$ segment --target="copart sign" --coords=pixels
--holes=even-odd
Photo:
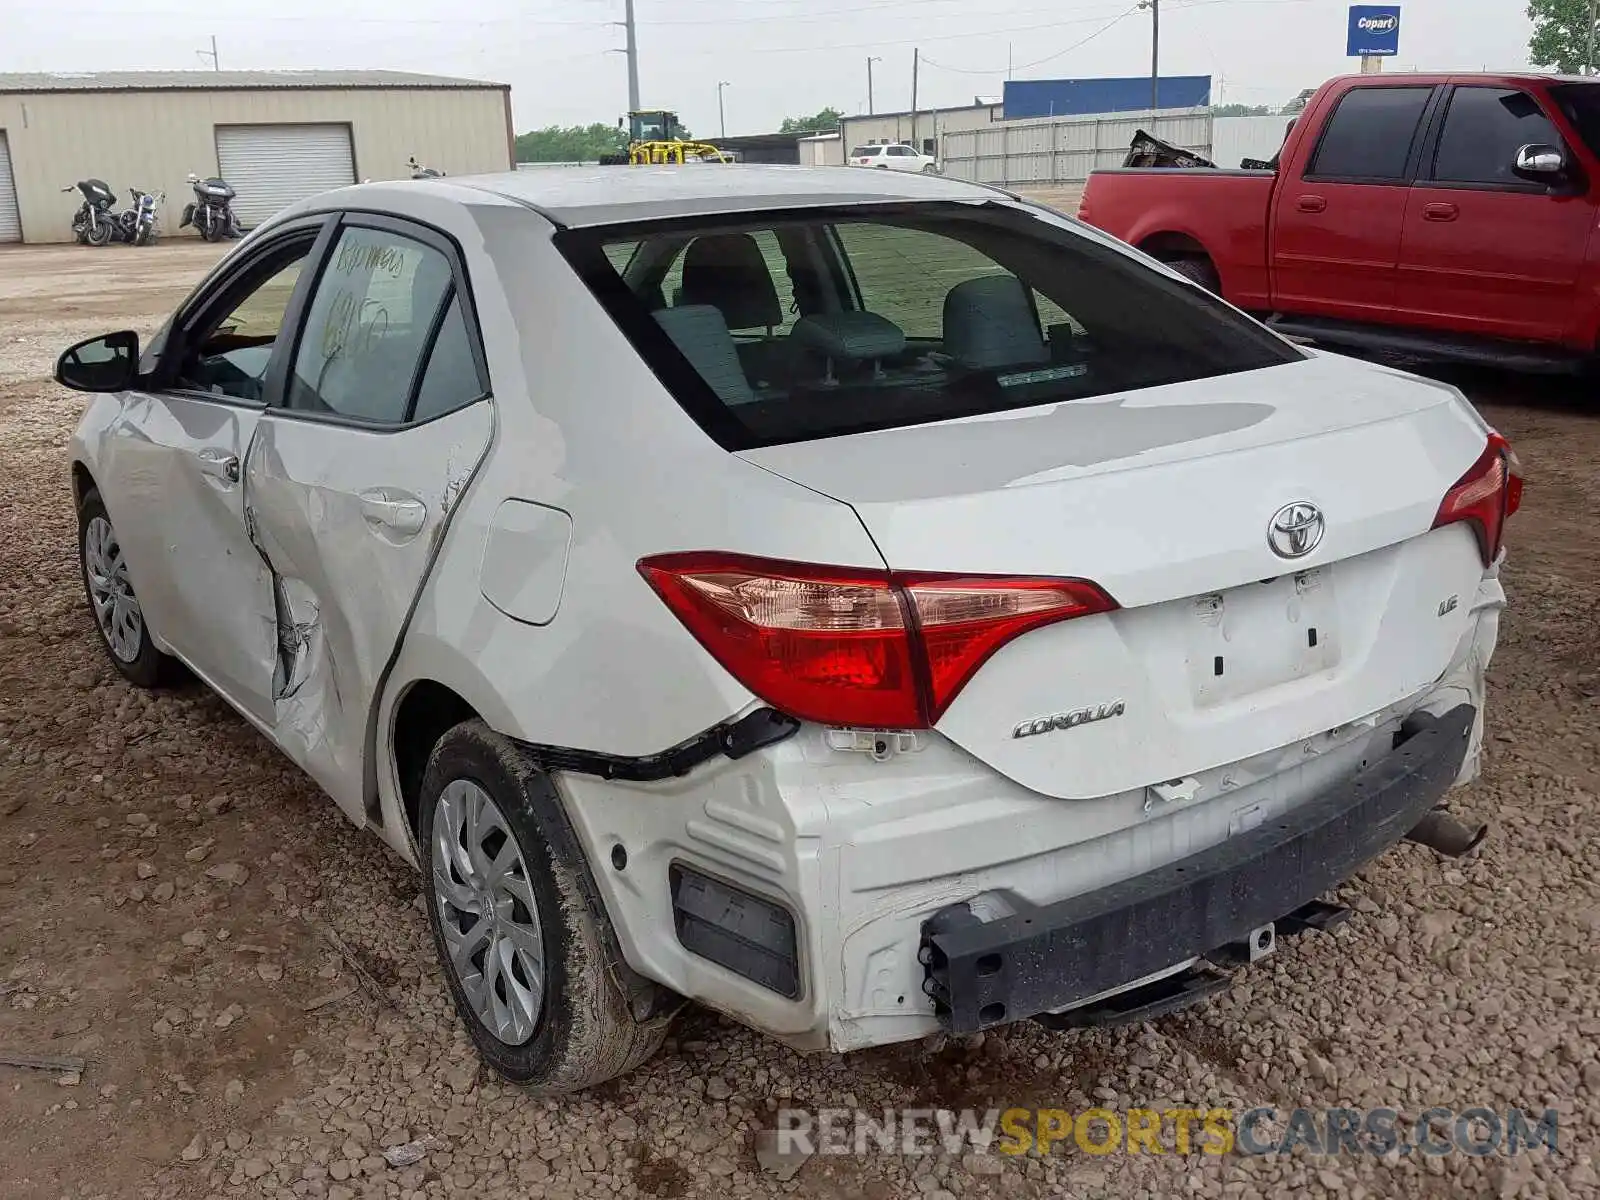
[[[1398,54],[1401,10],[1399,6],[1381,6],[1359,5],[1350,7],[1347,43],[1347,55],[1353,57],[1376,56],[1394,56]]]

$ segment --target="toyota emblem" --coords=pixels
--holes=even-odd
[[[1274,554],[1286,559],[1295,559],[1305,557],[1318,547],[1325,533],[1325,519],[1321,509],[1306,500],[1283,505],[1273,516],[1269,524],[1268,543]]]

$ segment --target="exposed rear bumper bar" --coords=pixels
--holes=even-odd
[[[1405,741],[1342,784],[1284,816],[1189,857],[1096,891],[984,923],[963,903],[939,911],[924,923],[921,954],[926,970],[925,990],[933,997],[942,1023],[953,1032],[965,1033],[1059,1009],[1161,971],[1172,964],[1219,949],[1292,912],[1343,881],[1410,831],[1450,788],[1465,757],[1475,716],[1475,707],[1464,703],[1440,717],[1417,713],[1404,726]]]

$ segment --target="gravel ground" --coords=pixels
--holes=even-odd
[[[1496,827],[1479,856],[1452,864],[1407,844],[1344,890],[1358,916],[1332,935],[1294,940],[1205,1007],[1128,1031],[1058,1034],[1027,1024],[981,1038],[831,1057],[802,1057],[704,1011],[687,1012],[660,1056],[629,1078],[563,1102],[533,1100],[481,1073],[436,972],[414,877],[373,839],[344,824],[331,804],[222,703],[195,685],[152,696],[123,685],[97,649],[77,578],[64,452],[82,401],[46,381],[55,354],[72,339],[128,325],[149,333],[218,253],[212,247],[174,243],[152,251],[33,249],[0,252],[0,1029],[0,1049],[82,1055],[82,1076],[0,1068],[0,1148],[7,1198],[354,1197],[887,1196],[1596,1196],[1595,1111],[1600,1095],[1600,847],[1590,830],[1600,785],[1599,535],[1600,410],[1578,385],[1476,376],[1459,379],[1520,450],[1530,483],[1505,579],[1513,599],[1493,673],[1487,774],[1456,805]],[[753,1139],[782,1100],[805,1106],[1292,1106],[1557,1108],[1562,1120],[1559,1156],[1412,1158],[1091,1157],[1074,1150],[1046,1158],[815,1157],[785,1182],[758,1165]],[[440,1139],[420,1163],[393,1169],[380,1152],[429,1133]]]

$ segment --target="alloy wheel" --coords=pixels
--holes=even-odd
[[[124,555],[109,520],[102,516],[95,516],[88,522],[84,537],[84,564],[95,617],[113,655],[122,663],[132,663],[138,657],[143,636],[142,611],[131,584]]]
[[[433,824],[431,872],[440,925],[448,949],[450,964],[478,1020],[502,1043],[519,1046],[531,1039],[538,1025],[544,995],[546,966],[539,913],[524,857],[503,813],[484,788],[471,780],[457,779],[445,786],[438,799]]]

